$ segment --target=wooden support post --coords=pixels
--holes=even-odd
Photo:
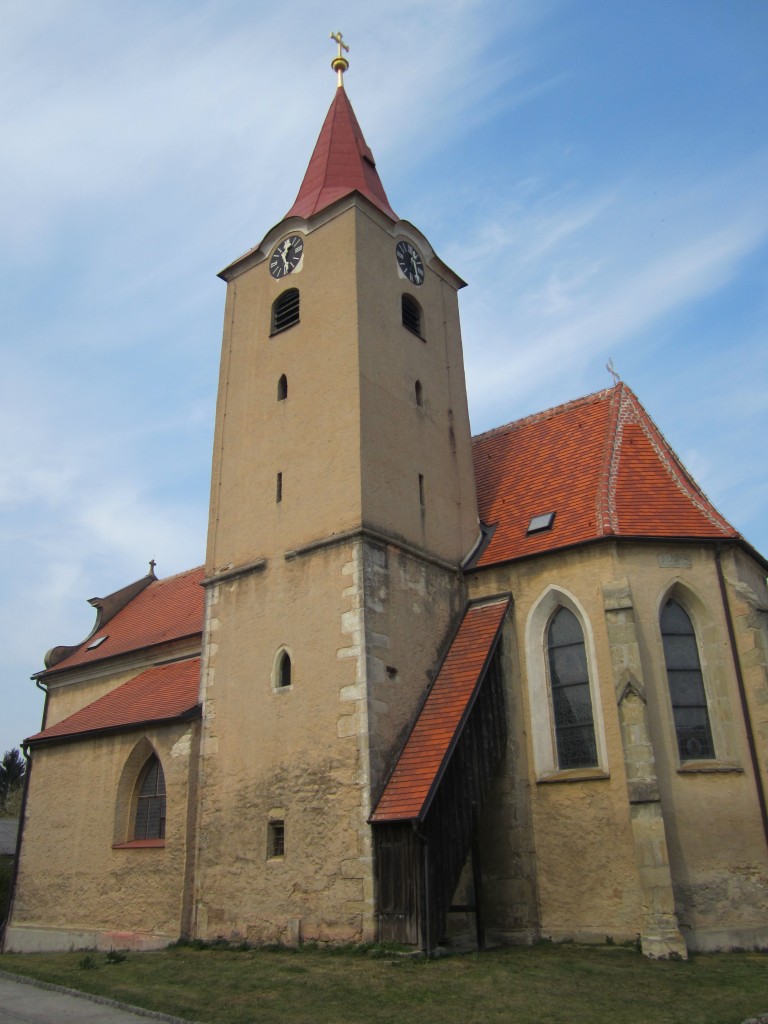
[[[480,858],[480,845],[476,832],[472,844],[472,859],[473,881],[476,927],[477,946],[480,951],[485,950],[485,935],[482,916],[482,892]]]

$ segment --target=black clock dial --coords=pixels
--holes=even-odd
[[[424,280],[424,266],[420,255],[416,249],[409,243],[405,241],[399,241],[396,246],[396,256],[398,264],[402,272],[408,280],[417,285],[421,285]]]
[[[271,275],[276,279],[283,278],[292,272],[298,265],[303,254],[304,244],[303,239],[297,235],[291,235],[281,241],[275,249],[270,259],[269,268]]]

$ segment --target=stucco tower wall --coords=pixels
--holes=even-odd
[[[358,526],[361,520],[360,449],[355,246],[355,212],[351,208],[322,223],[322,230],[276,229],[265,241],[260,259],[228,282],[214,443],[207,563],[208,575],[223,567],[242,565]],[[291,276],[276,282],[268,272],[268,256],[281,237],[290,233],[301,233],[305,244],[303,261]],[[271,335],[273,302],[289,287],[300,292],[300,321],[289,329]],[[285,374],[288,398],[278,402],[278,381]],[[282,502],[276,501],[276,474],[282,473]]]
[[[450,563],[458,564],[476,543],[479,533],[457,295],[460,282],[440,261],[423,235],[405,221],[395,225],[366,208],[357,217],[359,339],[360,351],[361,456],[363,523],[402,540]],[[400,272],[395,259],[395,243],[404,238],[420,250],[426,270],[422,286],[414,285]],[[403,324],[402,303],[404,294],[418,302],[421,312],[421,338]],[[416,397],[417,381],[421,390],[420,406]]]
[[[200,936],[292,943],[300,938],[350,941],[364,939],[371,916],[370,865],[361,830],[368,763],[359,738],[367,735],[365,695],[359,672],[365,660],[357,576],[358,544],[350,540],[292,560],[274,558],[265,570],[209,587],[208,662],[204,677],[205,705],[195,931]],[[285,853],[274,857],[269,845],[270,822],[284,823]],[[291,686],[281,687],[276,671],[280,651],[291,658]]]

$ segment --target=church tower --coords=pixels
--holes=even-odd
[[[373,867],[368,817],[401,738],[437,665],[440,645],[459,615],[465,597],[460,567],[479,539],[457,296],[463,282],[441,261],[420,231],[393,212],[342,82],[348,65],[339,33],[335,93],[295,202],[284,218],[253,248],[221,272],[227,289],[214,447],[207,557],[202,692],[204,707],[194,898],[196,935],[262,941],[374,939]]]

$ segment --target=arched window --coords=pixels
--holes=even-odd
[[[411,295],[404,293],[402,296],[402,322],[405,327],[420,337],[422,337],[422,313],[420,305]]]
[[[290,656],[286,650],[282,650],[278,656],[274,678],[274,683],[276,688],[281,689],[292,686],[292,666]]]
[[[272,308],[272,316],[271,333],[275,334],[285,330],[299,322],[299,311],[300,307],[299,296],[299,289],[291,288],[282,293],[275,301]]]
[[[663,606],[660,617],[660,623],[668,681],[680,761],[714,758],[714,751],[710,723],[696,636],[690,617],[678,602],[670,597]]]
[[[420,381],[416,379],[415,386],[415,398],[417,406],[422,407],[423,405],[423,387]]]
[[[288,395],[288,384],[286,375],[284,373],[279,379],[277,389],[277,400],[280,401],[286,400]]]
[[[587,661],[583,631],[576,616],[568,608],[560,607],[551,618],[547,633],[548,658],[558,769],[598,766],[598,762]]]
[[[166,805],[166,796],[164,774],[159,760],[156,755],[152,755],[147,762],[141,774],[137,801],[134,834],[134,840],[165,839]]]

